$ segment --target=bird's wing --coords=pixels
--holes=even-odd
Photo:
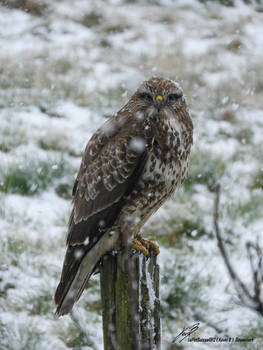
[[[124,202],[126,197],[130,194],[140,175],[145,165],[147,157],[147,151],[145,147],[137,148],[133,146],[133,141],[138,139],[143,142],[142,137],[137,137],[138,130],[129,129],[128,125],[122,126],[122,131],[114,129],[111,124],[106,126],[112,129],[116,132],[109,137],[105,134],[104,127],[97,132],[92,138],[86,148],[78,176],[76,182],[74,192],[74,206],[69,224],[69,230],[66,244],[73,245],[84,243],[91,246],[95,244],[98,238],[99,232],[105,232],[105,229],[111,227]]]
[[[131,193],[143,170],[147,159],[147,150],[143,147],[132,147],[133,139],[138,139],[137,131],[125,125],[119,126],[114,120],[95,133],[88,144],[84,153],[81,165],[73,191],[73,197],[74,207],[70,219],[67,241],[68,247],[64,262],[61,279],[55,294],[55,301],[58,305],[57,314],[67,313],[81,294],[84,287],[102,255],[106,253],[102,247],[103,235],[115,222],[125,202],[127,196]],[[64,300],[70,290],[73,300]],[[81,275],[81,279],[75,279],[76,275]],[[76,287],[72,294],[72,284]],[[110,130],[111,135],[107,134]]]

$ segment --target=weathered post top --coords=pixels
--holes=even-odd
[[[103,321],[104,347],[105,350],[143,350],[160,349],[160,311],[159,288],[159,267],[156,256],[152,250],[150,250],[150,256],[146,257],[138,252],[134,253],[121,250],[116,255],[108,254],[103,257],[100,271]]]

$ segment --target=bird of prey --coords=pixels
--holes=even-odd
[[[80,297],[89,279],[99,263],[102,256],[114,249],[119,240],[124,239],[132,245],[136,240],[136,247],[146,241],[139,236],[141,228],[153,213],[166,201],[179,185],[183,183],[187,173],[189,153],[193,140],[193,125],[188,110],[187,104],[181,88],[177,82],[157,77],[153,77],[141,84],[124,107],[95,132],[87,144],[73,190],[73,208],[69,221],[67,240],[67,248],[60,281],[55,293],[55,301],[58,315],[63,315],[70,312],[74,304]]]

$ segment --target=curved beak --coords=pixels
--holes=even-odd
[[[157,106],[158,112],[159,112],[163,105],[164,99],[162,95],[157,95],[155,99],[156,104]]]

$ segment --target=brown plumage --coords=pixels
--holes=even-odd
[[[78,175],[73,188],[73,209],[70,217],[67,240],[67,249],[60,282],[55,293],[55,302],[57,306],[57,314],[62,315],[70,312],[75,301],[77,301],[100,260],[103,255],[112,250],[118,239],[125,235],[133,239],[147,220],[164,202],[185,179],[187,171],[189,154],[192,143],[192,135],[193,127],[182,90],[176,82],[161,78],[153,77],[141,85],[128,102],[115,116],[110,119],[92,136],[85,150]]]

